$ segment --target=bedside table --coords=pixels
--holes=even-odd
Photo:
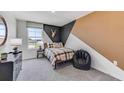
[[[44,57],[44,50],[37,50],[37,58],[41,58]]]

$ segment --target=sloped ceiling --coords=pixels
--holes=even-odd
[[[62,26],[68,23],[69,23],[74,20],[82,16],[84,16],[92,12],[93,11],[55,11],[54,13],[50,11],[10,11],[7,13],[13,15],[16,19],[20,19],[30,21],[38,22],[46,24],[58,26]]]

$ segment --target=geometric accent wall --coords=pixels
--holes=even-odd
[[[71,32],[73,27],[75,23],[75,21],[73,21],[65,25],[61,28],[61,36],[60,34],[61,38],[61,42],[63,42],[64,46],[69,36],[70,32]]]
[[[70,33],[72,29],[75,22],[76,21],[73,21],[61,27],[50,25],[44,24],[43,27],[44,30],[52,41],[55,42],[62,42],[65,46],[65,44]],[[52,37],[52,34],[51,29],[56,31],[56,33],[55,37]]]
[[[54,38],[51,37],[51,34],[49,30],[48,26],[49,25],[45,26],[46,32],[53,41],[54,42],[63,42],[63,44],[65,44],[69,36],[70,32],[76,36],[78,38],[89,45],[91,47],[108,59],[112,62],[117,62],[117,66],[124,70],[124,56],[123,58],[124,52],[124,13],[123,11],[119,12],[112,11],[102,11],[100,12],[94,12],[86,16],[80,18],[75,21],[72,22],[68,24],[63,26],[64,27],[56,27],[57,30],[58,28],[57,34],[58,35]]]
[[[117,66],[124,70],[124,12],[114,12],[106,11],[108,12],[103,11],[101,12],[95,12],[88,15],[84,17],[82,17],[76,20],[74,27],[73,25],[72,34],[73,34],[81,40],[83,41],[98,52],[104,56],[112,62],[115,61],[117,62]]]
[[[60,31],[61,27],[55,26],[44,24],[43,27],[44,30],[52,41],[55,42],[60,42],[61,40],[60,35]],[[55,37],[52,37],[52,34],[51,30],[57,31],[56,32],[56,33]]]

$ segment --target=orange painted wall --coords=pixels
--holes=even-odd
[[[118,61],[118,66],[123,69],[124,69],[124,12],[107,12],[104,11],[100,12],[95,12],[84,17],[77,19],[77,20],[72,30],[72,33],[95,49],[100,53],[110,60],[112,61],[114,60]]]

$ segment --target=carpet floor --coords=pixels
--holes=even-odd
[[[75,68],[70,64],[72,63],[64,63],[57,66],[59,67],[55,70],[54,71],[50,63],[46,58],[41,58],[43,59],[37,59],[27,60],[23,61],[22,65],[22,69],[17,79],[17,81],[118,81],[118,79],[116,79],[106,74],[101,72],[94,69],[92,69],[88,71],[80,70]]]

